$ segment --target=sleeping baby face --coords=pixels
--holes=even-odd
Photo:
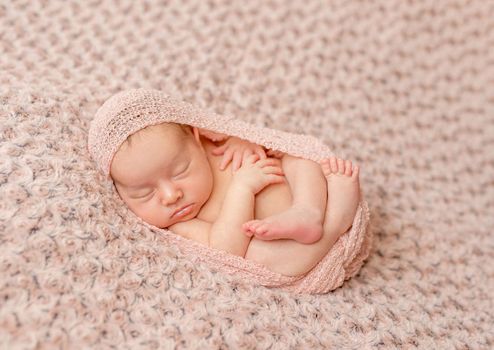
[[[191,129],[174,124],[161,124],[146,128],[133,135],[120,148],[112,161],[110,173],[119,195],[134,213],[148,223],[161,228],[165,228],[178,222],[190,220],[198,214],[200,209],[210,197],[213,187],[213,176],[205,151],[196,128]]]

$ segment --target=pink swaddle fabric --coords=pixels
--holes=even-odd
[[[98,110],[91,124],[88,137],[88,149],[99,169],[109,179],[110,166],[114,155],[122,143],[132,134],[148,126],[168,122],[185,124],[241,138],[274,150],[278,150],[296,156],[317,161],[332,155],[328,147],[315,137],[295,134],[253,125],[233,118],[217,114],[197,107],[156,90],[142,89],[122,91],[108,99]],[[359,205],[351,228],[343,234],[320,262],[308,273],[298,276],[287,276],[271,271],[260,264],[226,252],[210,248],[200,243],[181,237],[168,230],[155,227],[141,220],[144,225],[163,234],[169,243],[178,246],[181,251],[192,259],[201,261],[213,269],[235,275],[247,280],[269,287],[278,287],[298,293],[325,293],[341,286],[345,280],[356,274],[369,254],[372,238],[368,225],[370,215],[367,203],[362,199]]]

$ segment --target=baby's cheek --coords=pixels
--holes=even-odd
[[[149,220],[151,212],[148,207],[149,206],[144,203],[137,203],[133,201],[127,203],[127,205],[132,212],[137,216],[147,221]]]
[[[164,228],[170,225],[168,218],[161,208],[157,205],[142,205],[135,209],[134,213],[143,220],[148,223],[157,227]]]

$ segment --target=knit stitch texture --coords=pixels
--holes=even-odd
[[[133,89],[120,92],[107,100],[98,110],[90,126],[88,141],[88,150],[105,177],[109,177],[111,162],[115,154],[123,142],[131,135],[148,126],[168,122],[185,124],[232,136],[236,136],[278,151],[316,161],[331,155],[330,149],[316,138],[253,126],[236,119],[215,114],[195,107],[157,90],[147,89]],[[279,287],[299,293],[325,293],[341,286],[344,281],[355,275],[370,251],[372,236],[368,226],[370,213],[366,201],[360,202],[350,230],[344,233],[318,264],[309,272],[299,276],[285,276],[271,271],[262,265],[225,252],[219,252],[206,246],[181,237],[168,230],[161,230],[151,225],[146,225],[156,230],[193,259],[198,260],[217,270],[227,272],[259,284],[270,287]]]
[[[486,0],[391,1],[385,0],[286,0],[55,1],[12,0],[0,3],[0,349],[485,349],[494,348],[494,238],[494,2]],[[361,166],[361,184],[370,207],[373,242],[369,257],[356,275],[328,294],[311,295],[260,286],[238,276],[217,272],[174,247],[162,234],[142,224],[122,203],[109,181],[96,168],[87,149],[89,125],[99,107],[113,94],[136,87],[164,91],[202,109],[268,129],[311,136],[324,142],[336,154]]]

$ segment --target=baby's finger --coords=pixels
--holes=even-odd
[[[277,166],[265,166],[267,167],[263,167],[262,169],[265,174],[273,174],[284,175],[284,172],[282,168]]]
[[[258,147],[255,152],[257,154],[258,154],[261,160],[267,158],[266,154],[263,148],[262,147]]]
[[[229,164],[232,159],[233,153],[233,151],[229,150],[227,150],[224,155],[222,161],[220,165],[220,170],[224,170],[228,164]]]
[[[216,147],[217,148],[213,149],[212,153],[215,155],[222,155],[225,151],[227,145],[225,143],[224,145]]]
[[[285,182],[285,177],[283,176],[278,175],[274,174],[269,174],[268,177],[269,182],[272,184],[277,183],[281,183]]]
[[[243,152],[243,154],[242,158],[243,162],[242,163],[248,159],[248,158],[252,153],[249,149],[245,149]]]
[[[259,166],[263,167],[265,166],[272,165],[281,166],[281,162],[279,159],[275,158],[266,158],[258,161],[259,165]]]
[[[242,155],[237,152],[236,152],[233,154],[232,169],[235,170],[239,169],[242,163]]]
[[[259,156],[256,154],[251,154],[245,159],[243,160],[247,162],[246,163],[252,164],[257,162],[256,161],[259,159]]]

